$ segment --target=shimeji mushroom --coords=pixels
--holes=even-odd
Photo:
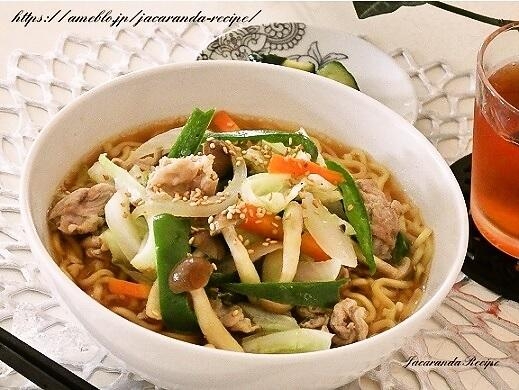
[[[237,342],[223,325],[212,308],[209,300],[204,288],[206,286],[213,271],[213,266],[205,257],[197,256],[188,256],[185,260],[178,264],[171,274],[169,280],[170,289],[175,293],[187,292],[191,295],[194,311],[201,330],[208,342],[218,348],[232,351],[243,352],[241,345]]]

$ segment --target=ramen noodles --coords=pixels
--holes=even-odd
[[[258,353],[290,353],[316,351],[354,343],[393,327],[413,313],[420,301],[433,253],[433,233],[425,224],[418,209],[400,188],[390,171],[363,151],[286,124],[258,118],[195,109],[189,117],[154,124],[108,143],[92,153],[73,169],[57,191],[48,215],[52,249],[59,267],[85,292],[115,313],[143,327],[186,342],[234,351]]]

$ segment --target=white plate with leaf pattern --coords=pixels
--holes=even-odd
[[[320,28],[302,23],[273,23],[262,25],[253,25],[233,30],[221,35],[208,45],[198,56],[198,60],[249,60],[248,56],[252,53],[270,53],[301,61],[310,61],[318,67],[334,60],[340,61],[354,76],[361,91],[386,105],[412,123],[417,119],[418,103],[416,94],[408,74],[388,55],[368,41],[347,33]]]

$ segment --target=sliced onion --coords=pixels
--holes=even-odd
[[[326,163],[319,149],[317,157],[315,161],[318,164],[324,167],[326,167]],[[296,133],[302,134],[307,137],[311,139],[312,139],[312,136],[311,138],[303,127],[300,127],[300,128]],[[320,150],[320,147],[319,148]]]
[[[108,227],[100,236],[100,237],[104,245],[110,250],[112,257],[112,263],[128,263],[129,261],[124,254],[121,249],[112,231]]]
[[[283,264],[283,250],[279,249],[266,255],[263,262],[262,269],[262,282],[279,282],[282,270]]]
[[[127,259],[132,259],[137,253],[141,245],[141,238],[137,227],[130,212],[129,199],[125,192],[118,191],[110,198],[105,207],[105,218],[108,226],[112,232],[116,242]]]
[[[331,260],[317,262],[313,261],[300,261],[298,264],[297,271],[294,277],[294,281],[308,282],[327,281],[331,281],[336,280],[341,268],[341,261],[334,259],[329,259]]]
[[[239,238],[233,225],[223,228],[222,233],[231,253],[239,276],[242,283],[260,283],[260,278],[253,263],[251,260],[247,250]]]
[[[137,269],[142,272],[149,272],[156,273],[156,253],[154,232],[153,225],[153,217],[147,217],[146,220],[148,228],[145,237],[142,242],[138,252],[136,254],[130,261],[131,265]]]
[[[106,175],[114,179],[116,189],[129,194],[131,203],[135,204],[144,198],[146,194],[145,187],[138,182],[128,171],[120,167],[114,163],[107,157],[106,153],[104,153],[99,156],[98,160]]]
[[[247,178],[244,182],[241,189],[241,196],[244,201],[255,206],[264,208],[268,211],[276,214],[283,210],[288,204],[292,200],[297,197],[298,194],[305,185],[302,181],[294,186],[290,183],[291,175],[287,174],[269,173],[258,173]]]
[[[351,225],[334,214],[330,213],[318,200],[314,202],[314,198],[312,194],[306,193],[302,200],[304,224],[306,228],[324,252],[332,258],[340,260],[341,264],[350,267],[357,267],[357,258],[353,246],[352,240],[347,234],[353,230]]]
[[[288,205],[285,210],[282,221],[284,234],[283,239],[283,257],[281,275],[280,273],[279,282],[291,282],[296,274],[297,267],[299,260],[301,244],[301,238],[303,227],[303,212],[300,204],[292,201]]]
[[[251,256],[250,254],[251,261],[255,262],[264,256],[275,251],[283,248],[283,244],[280,242],[275,243],[271,243],[267,246],[263,245],[263,241],[262,243],[261,241],[257,243],[252,245],[247,249],[252,250]]]
[[[337,190],[337,186],[334,185],[325,179],[321,176],[317,174],[310,174],[304,179],[306,184],[305,190],[312,193],[313,195],[324,203],[330,203],[338,201],[342,199],[341,193]]]
[[[176,140],[181,131],[184,127],[178,127],[159,134],[153,137],[141,145],[136,149],[130,153],[128,160],[132,162],[154,153],[157,149],[161,149],[163,152],[170,149]]]
[[[99,161],[96,161],[88,170],[87,172],[90,178],[96,182],[97,183],[109,183],[114,184],[113,180],[103,167]]]
[[[138,165],[133,165],[128,172],[130,173],[130,175],[134,177],[141,185],[146,186],[146,183],[148,179],[149,171],[147,170],[143,171]]]
[[[262,282],[278,282],[280,281],[283,269],[283,249],[279,249],[266,255],[263,262],[262,271]],[[292,309],[292,305],[275,302],[265,299],[259,299],[258,304],[266,311],[274,313],[286,313]]]
[[[287,154],[288,150],[288,148],[282,143],[272,143],[262,140],[262,145],[266,145],[268,147],[272,150],[272,152],[285,156]]]
[[[157,320],[162,320],[160,308],[160,301],[159,294],[158,279],[156,279],[152,286],[148,296],[148,299],[146,304],[145,311],[146,315],[151,318]]]
[[[223,192],[208,198],[205,204],[195,204],[190,201],[184,201],[180,199],[174,199],[168,196],[151,198],[146,199],[142,204],[136,207],[133,213],[137,216],[151,216],[166,213],[176,216],[185,217],[207,217],[218,214],[238,201],[240,188],[247,177],[247,171],[245,163],[241,159],[237,160],[233,157],[234,176]]]
[[[319,330],[302,328],[270,333],[265,335],[255,336],[248,336],[241,341],[245,352],[254,353],[269,353],[273,354],[286,353],[300,353],[324,350],[330,349],[334,334]]]
[[[250,253],[250,261],[255,262],[267,255],[277,250],[282,249],[283,245],[281,242],[271,243],[267,246],[262,245],[261,241],[248,247],[248,253]],[[232,273],[236,271],[236,266],[233,259],[231,258],[218,263],[218,270],[223,273]],[[252,251],[252,253],[249,252]]]
[[[305,152],[301,150],[298,150],[295,156],[296,159],[301,160],[307,161],[311,161],[311,157],[310,154]]]

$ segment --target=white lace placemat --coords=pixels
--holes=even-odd
[[[95,85],[134,70],[171,62],[190,61],[223,29],[201,24],[186,24],[173,31],[157,26],[147,35],[131,29],[117,30],[112,36],[96,41],[74,36],[63,37],[52,52],[36,54],[17,51],[10,56],[7,76],[0,84],[0,325],[45,354],[100,388],[107,389],[155,389],[154,385],[144,381],[126,369],[125,365],[93,340],[50,293],[26,242],[19,214],[18,195],[19,176],[24,159],[32,142],[49,119],[67,103]],[[461,275],[448,297],[421,332],[407,342],[404,348],[390,357],[385,364],[371,371],[350,387],[394,389],[431,388],[479,388],[516,389],[519,382],[519,304],[501,298]],[[447,161],[451,162],[470,152],[474,77],[470,74],[454,74],[447,64],[440,62],[418,64],[406,49],[397,49],[391,54],[411,76],[419,97],[420,107],[416,125],[440,151]],[[495,367],[469,366],[447,367],[415,366],[404,367],[406,361],[414,356],[422,360],[475,358],[480,361],[491,359],[500,363]],[[34,389],[34,385],[0,362],[0,389]]]

